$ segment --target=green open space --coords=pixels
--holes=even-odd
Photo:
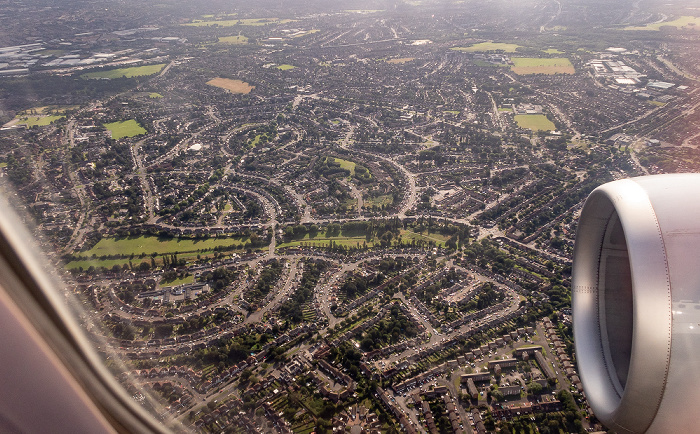
[[[365,237],[339,237],[331,238],[318,237],[308,240],[296,240],[279,244],[277,247],[280,248],[289,247],[310,246],[327,247],[331,241],[337,245],[341,245],[347,247],[353,247],[362,246],[366,239]],[[366,246],[372,247],[375,243],[369,242]]]
[[[224,247],[244,244],[248,239],[246,238],[218,238],[200,239],[178,238],[166,238],[154,236],[143,235],[136,237],[114,238],[106,238],[99,241],[94,247],[87,251],[78,253],[76,255],[85,257],[89,257],[93,255],[100,256],[111,255],[139,255],[142,253],[150,254],[154,253],[159,254],[169,254],[185,252],[191,252],[211,250],[217,247]]]
[[[159,93],[155,92],[153,92],[149,94],[149,98],[157,99],[158,98],[163,98],[163,95]]]
[[[49,115],[51,116],[24,116],[18,117],[18,121],[17,124],[26,125],[27,127],[38,126],[46,126],[57,120],[65,118],[65,116]]]
[[[435,242],[437,246],[444,247],[447,238],[440,234],[423,232],[425,233],[419,233],[407,230],[401,230],[400,235],[404,243],[405,242],[416,241],[431,242]]]
[[[378,207],[391,205],[393,202],[393,195],[381,195],[376,197],[370,197],[364,198],[364,206],[368,208],[372,206],[376,206]]]
[[[544,52],[548,54],[563,54],[564,52],[554,48],[548,48],[550,49],[541,50]]]
[[[513,57],[511,59],[514,65],[510,68],[513,72],[519,75],[540,74],[574,74],[575,70],[568,58],[539,58]]]
[[[281,64],[283,65],[278,65],[276,68],[284,71],[289,70],[296,68],[295,66],[288,64]]]
[[[632,26],[624,27],[623,30],[646,30],[659,31],[663,27],[670,27],[688,29],[700,30],[700,17],[686,16],[682,16],[674,20],[647,24],[643,26]]]
[[[125,77],[128,78],[151,75],[159,73],[165,66],[164,62],[163,64],[159,64],[139,66],[106,70],[86,73],[81,75],[81,78],[88,79],[98,79],[105,78],[109,79]]]
[[[307,246],[311,246],[328,247],[329,243],[333,242],[337,245],[341,245],[347,247],[353,247],[362,246],[364,242],[368,247],[372,247],[374,245],[374,241],[367,242],[365,236],[345,237],[341,236],[333,237],[320,236],[310,237],[308,233],[302,238],[296,238],[290,241],[281,243],[277,245],[277,248]]]
[[[338,158],[334,158],[335,162],[340,165],[342,169],[350,171],[351,176],[354,176],[355,172],[356,163]]]
[[[536,131],[548,131],[555,130],[556,126],[544,115],[540,114],[536,114],[532,115],[518,115],[514,116],[514,119],[520,128],[527,128]]]
[[[50,106],[45,106],[35,107],[25,110],[18,112],[17,117],[23,116],[36,115],[52,115],[65,113],[66,111],[76,109],[80,106],[60,106],[52,105]]]
[[[238,34],[240,35],[231,36],[227,36],[218,38],[218,43],[228,44],[235,45],[239,45],[248,43],[248,39],[246,36],[242,35]]]
[[[129,259],[106,259],[102,260],[88,259],[78,260],[72,261],[66,264],[66,269],[70,270],[73,269],[80,269],[87,270],[91,266],[96,268],[103,267],[110,269],[115,265],[122,266],[129,263]],[[144,258],[135,258],[132,262],[133,266],[138,266],[142,262],[150,262],[150,257],[148,260]]]
[[[177,286],[179,285],[193,283],[194,281],[194,275],[191,275],[173,280],[169,282],[161,282],[162,287],[163,286]]]
[[[131,137],[146,133],[147,132],[135,119],[131,119],[126,121],[116,122],[104,124],[104,127],[108,129],[112,134],[112,139],[117,140],[126,137]]]
[[[515,50],[521,46],[516,44],[494,42],[485,42],[479,43],[466,47],[452,47],[451,50],[469,52],[476,52],[499,51],[503,51],[507,53],[513,53],[517,51]]]
[[[257,146],[265,135],[263,134],[257,134],[251,142],[250,140],[250,147],[253,148]]]

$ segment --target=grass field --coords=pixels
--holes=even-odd
[[[644,26],[629,26],[622,29],[624,30],[646,30],[659,31],[663,27],[667,26],[670,27],[700,30],[700,17],[682,16],[674,20],[665,22],[655,23],[648,24]]]
[[[163,98],[163,95],[159,93],[155,92],[153,92],[149,94],[149,98],[155,99],[159,98]]]
[[[289,70],[296,68],[295,66],[288,64],[281,64],[283,65],[278,65],[276,68],[284,71]]]
[[[129,259],[120,259],[98,260],[84,259],[86,260],[80,260],[72,261],[65,265],[67,270],[81,268],[87,270],[91,266],[96,268],[100,267],[104,267],[110,269],[115,265],[122,266],[129,263]],[[133,266],[138,266],[142,262],[150,262],[150,258],[146,260],[142,258],[135,258],[132,262]]]
[[[194,275],[190,275],[182,278],[176,279],[172,281],[168,282],[162,282],[161,280],[161,285],[164,286],[170,286],[172,287],[184,284],[194,283]]]
[[[257,134],[254,138],[250,143],[250,146],[254,148],[255,147],[259,144],[263,136],[263,134]]]
[[[514,57],[510,59],[515,63],[511,68],[513,72],[519,75],[540,74],[545,74],[549,75],[554,74],[574,74],[575,70],[570,61],[566,58],[523,58]]]
[[[238,25],[243,26],[262,26],[270,24],[282,24],[294,21],[294,20],[285,19],[281,20],[277,18],[258,18],[256,19],[242,19],[220,20],[194,20],[193,22],[184,24],[182,25],[188,26],[203,27],[210,26],[229,27]]]
[[[393,201],[392,195],[382,195],[372,198],[366,198],[364,201],[364,207],[370,207],[373,205],[381,207],[382,205],[389,206]]]
[[[199,250],[210,250],[216,247],[239,245],[244,244],[248,238],[212,238],[205,240],[201,240],[170,238],[161,238],[154,236],[140,236],[138,237],[116,238],[108,238],[100,240],[93,248],[85,252],[78,253],[79,256],[88,257],[94,255],[98,256],[109,255],[139,255],[142,253],[150,254],[155,253],[160,255],[187,252],[195,252]]]
[[[23,116],[19,117],[17,124],[26,125],[27,127],[38,126],[46,126],[57,120],[65,118],[65,116],[49,115],[51,116]]]
[[[454,115],[459,115],[461,112],[458,110],[445,110],[444,113],[446,113]]]
[[[218,38],[218,43],[228,44],[233,45],[238,45],[247,44],[249,39],[245,36],[241,35],[237,35],[235,36],[230,36],[222,37]]]
[[[521,46],[516,44],[492,42],[483,42],[472,45],[468,47],[454,47],[450,50],[469,52],[476,52],[499,51],[503,51],[507,53],[513,53],[517,51],[515,50]]]
[[[356,163],[338,158],[334,158],[335,162],[339,164],[342,169],[349,170],[351,174],[351,176],[354,176],[355,172]]]
[[[533,115],[518,115],[514,116],[514,119],[520,128],[526,128],[530,129],[534,131],[548,131],[555,130],[556,126],[544,115],[538,114]]]
[[[98,268],[100,267],[111,268],[115,265],[123,266],[124,264],[129,265],[129,258],[115,259],[89,259],[81,259],[69,262],[64,267],[69,270],[82,267],[83,269],[87,269],[91,266]],[[211,250],[205,252],[182,252],[178,253],[178,259],[182,259],[189,263],[193,262],[200,259],[205,260],[209,260],[213,259],[213,251]],[[151,264],[150,256],[143,258],[136,256],[131,261],[133,266],[137,266],[143,262]],[[157,265],[163,265],[162,255],[154,257]]]
[[[147,132],[135,119],[131,119],[126,121],[109,123],[104,125],[112,134],[112,139],[117,140],[126,137],[131,137],[146,133]]]
[[[57,114],[64,113],[69,110],[77,109],[80,106],[57,106],[53,105],[51,106],[46,106],[36,107],[18,112],[18,116],[40,115],[45,114]]]
[[[305,246],[312,246],[327,247],[330,241],[332,241],[339,245],[347,247],[354,247],[361,246],[366,242],[366,238],[364,236],[354,237],[332,237],[330,238],[318,236],[320,237],[309,238],[307,233],[304,239],[294,240],[282,243],[277,245],[277,248]],[[367,242],[367,247],[372,247],[375,242]]]
[[[412,61],[416,58],[410,57],[406,57],[408,58],[399,58],[387,60],[386,63],[395,64],[401,64]]]
[[[444,247],[447,238],[439,234],[435,233],[427,234],[429,233],[417,233],[412,231],[406,230],[401,230],[400,234],[404,243],[412,241],[412,240],[428,242],[431,241],[435,242],[438,247]]]
[[[216,77],[206,83],[206,84],[228,90],[233,93],[244,94],[248,94],[256,87],[240,80]]]
[[[133,67],[112,69],[88,73],[81,75],[81,78],[88,79],[95,79],[106,78],[110,79],[123,77],[130,78],[140,76],[146,76],[159,73],[165,66],[165,64],[156,64],[152,65],[149,65]]]
[[[548,48],[550,49],[542,50],[542,51],[548,54],[563,54],[564,52],[554,48]]]

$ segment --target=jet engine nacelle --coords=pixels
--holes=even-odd
[[[698,431],[698,404],[700,400],[700,174],[675,174],[633,178],[611,182],[595,189],[587,199],[580,218],[574,253],[572,283],[574,338],[580,377],[588,400],[596,416],[609,428],[618,432],[686,433]]]

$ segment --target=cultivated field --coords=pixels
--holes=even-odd
[[[109,123],[104,125],[112,134],[112,139],[117,140],[126,137],[131,137],[146,133],[147,132],[135,119],[131,119],[126,121]]]
[[[165,66],[165,64],[156,64],[152,65],[149,65],[133,67],[112,69],[108,70],[92,72],[80,75],[82,79],[95,79],[106,78],[110,79],[123,77],[130,78],[140,76],[146,76],[159,73]]]
[[[282,71],[290,70],[295,68],[295,66],[287,64],[283,64],[278,66],[277,65],[277,69],[284,70]]]
[[[213,86],[225,89],[233,93],[244,94],[248,94],[256,87],[240,80],[234,79],[230,79],[217,77],[207,82],[207,84]]]
[[[540,74],[545,74],[549,75],[556,74],[574,74],[575,70],[570,61],[566,58],[525,58],[513,57],[511,59],[514,64],[511,68],[513,72],[519,75]]]
[[[387,60],[387,63],[394,64],[400,64],[412,61],[416,58],[410,57],[406,58],[399,58]]]
[[[474,52],[501,51],[508,53],[513,53],[517,51],[515,50],[521,46],[516,44],[492,42],[483,42],[472,45],[468,47],[454,47],[450,49],[457,51]]]
[[[624,30],[646,30],[659,31],[663,27],[670,27],[690,29],[700,30],[700,17],[683,16],[674,20],[666,22],[654,23],[648,24],[644,26],[629,26],[624,28]]]
[[[518,115],[514,116],[514,119],[520,128],[526,128],[530,129],[534,131],[548,131],[555,130],[556,126],[544,115],[538,114],[533,115]]]

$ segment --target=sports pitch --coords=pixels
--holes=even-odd
[[[147,132],[135,119],[131,119],[126,121],[109,123],[104,125],[112,134],[112,139],[117,140],[126,137],[131,137],[146,133]]]
[[[514,116],[514,119],[520,128],[527,128],[536,131],[551,131],[556,129],[556,127],[545,115],[537,114],[535,115],[518,115]]]
[[[511,66],[511,70],[518,75],[543,74],[551,75],[556,74],[574,74],[575,70],[568,58],[536,58],[512,57],[513,66]]]

